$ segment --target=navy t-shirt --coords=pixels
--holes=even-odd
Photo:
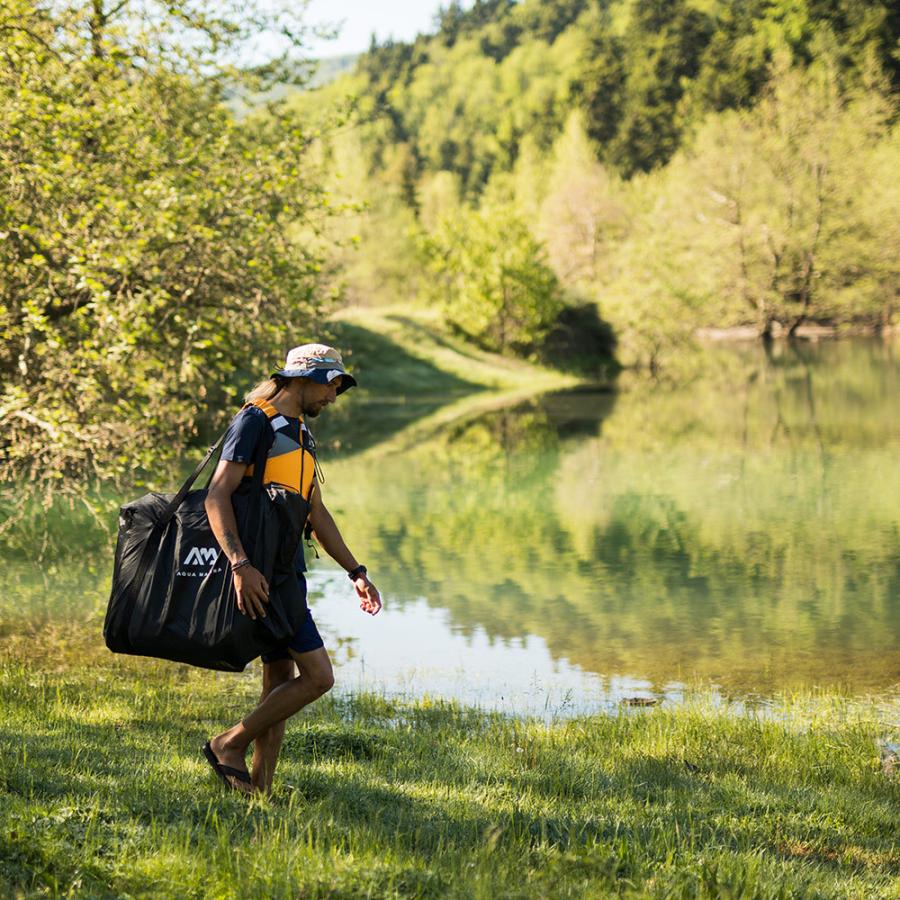
[[[302,489],[303,496],[308,496],[314,475],[314,460],[307,450],[300,447],[309,445],[309,440],[300,441],[306,429],[298,418],[280,415],[273,418],[270,430],[268,415],[256,406],[248,406],[240,411],[229,426],[223,442],[221,459],[251,466],[255,463],[260,441],[267,440],[267,460],[264,483],[275,481],[282,483],[295,490]],[[299,577],[306,570],[302,540],[295,559],[295,568]]]

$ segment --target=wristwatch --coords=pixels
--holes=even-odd
[[[365,565],[360,565],[347,573],[351,581],[354,581],[362,575],[367,575],[367,569]]]

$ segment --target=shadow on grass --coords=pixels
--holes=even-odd
[[[389,314],[386,318],[419,335],[442,348],[451,350],[459,355],[469,359],[476,363],[483,362],[472,348],[463,345],[461,341],[454,342],[447,337],[429,328],[424,324],[409,317],[397,314]]]
[[[623,879],[647,879],[665,860],[713,850],[743,855],[744,863],[762,852],[787,863],[795,874],[825,869],[842,878],[842,865],[865,877],[882,878],[897,869],[888,798],[874,781],[822,777],[812,784],[795,784],[789,772],[771,773],[725,753],[693,765],[675,755],[656,756],[639,751],[643,722],[605,720],[590,724],[590,738],[569,746],[500,717],[473,718],[466,710],[389,709],[368,720],[365,702],[322,701],[289,726],[273,801],[252,802],[222,789],[200,754],[202,742],[252,701],[255,685],[222,683],[139,680],[139,671],[128,678],[107,680],[98,692],[85,675],[33,689],[22,681],[0,697],[11,713],[0,734],[0,882],[33,886],[26,873],[44,873],[46,885],[87,873],[114,892],[120,872],[105,863],[137,840],[144,851],[168,832],[203,853],[259,841],[261,835],[308,835],[318,854],[353,853],[355,848],[404,862],[409,869],[382,876],[408,878],[411,891],[439,896],[453,868],[492,856],[526,860],[538,870],[546,854],[564,854],[588,866],[590,877],[612,887]]]
[[[381,395],[410,395],[418,397],[432,396],[439,404],[445,402],[447,393],[460,394],[481,389],[480,385],[466,380],[438,368],[427,360],[409,353],[406,349],[389,338],[361,326],[346,322],[335,322],[332,326],[333,337],[341,348],[348,348],[345,358],[348,368],[358,379],[361,387],[364,391]],[[422,329],[433,341],[438,341],[427,329]]]

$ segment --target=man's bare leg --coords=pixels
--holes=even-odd
[[[251,766],[252,784],[255,790],[266,793],[270,792],[276,764],[284,736],[286,724],[283,720],[258,735],[253,742],[254,748]],[[260,704],[272,690],[282,684],[292,680],[295,676],[295,664],[292,657],[263,664],[263,686],[260,698]]]
[[[325,647],[302,654],[290,652],[300,672],[298,676],[273,687],[255,709],[238,724],[211,739],[210,745],[220,763],[240,769],[245,768],[245,756],[249,744],[263,734],[330,690],[334,683],[332,665]],[[242,790],[252,791],[255,787],[232,780],[233,785]],[[263,782],[262,771],[254,781]]]

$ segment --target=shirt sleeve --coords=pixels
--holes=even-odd
[[[221,460],[247,464],[253,463],[256,458],[258,446],[263,434],[267,420],[265,413],[257,407],[250,406],[241,410],[233,420],[226,433],[223,443],[221,455]]]

